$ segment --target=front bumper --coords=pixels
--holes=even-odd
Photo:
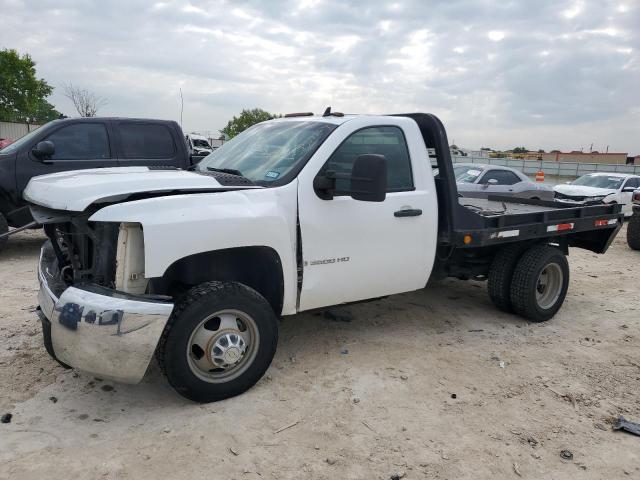
[[[173,303],[141,296],[126,294],[95,285],[80,285],[65,288],[60,279],[51,245],[47,241],[41,252],[38,271],[40,286],[38,300],[42,313],[50,323],[52,355],[61,362],[98,376],[126,383],[137,383],[142,380],[173,308]]]

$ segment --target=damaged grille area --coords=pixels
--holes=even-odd
[[[68,284],[92,283],[112,289],[115,285],[116,253],[119,223],[88,222],[87,216],[78,216],[61,223],[51,223],[44,226],[45,233],[51,241],[57,260],[59,270],[64,281]]]

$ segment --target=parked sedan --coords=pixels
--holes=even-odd
[[[506,195],[520,198],[546,200],[553,201],[554,193],[551,187],[534,182],[525,175],[517,170],[508,167],[492,165],[464,164],[455,164],[454,169],[459,194],[466,197],[485,198],[489,195]]]
[[[640,187],[640,176],[628,174],[599,172],[584,175],[573,181],[563,185],[558,185],[554,188],[556,201],[573,205],[578,205],[602,203],[617,203],[622,205],[622,210],[626,217],[632,215],[632,195],[635,189]]]

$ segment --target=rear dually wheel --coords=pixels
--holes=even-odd
[[[561,307],[565,299],[569,281],[569,267],[565,255],[558,248],[548,245],[537,245],[524,252],[516,265],[511,283],[510,293],[511,303],[515,312],[528,320],[535,322],[540,322],[548,320],[554,316]]]

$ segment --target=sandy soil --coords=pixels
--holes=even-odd
[[[0,411],[14,414],[10,424],[0,424],[0,478],[121,478],[144,479],[170,478],[253,479],[345,478],[388,479],[392,477],[454,479],[563,479],[640,478],[640,437],[611,430],[611,423],[619,414],[640,422],[640,294],[640,254],[627,248],[623,231],[605,257],[574,249],[570,257],[572,276],[568,298],[561,312],[547,324],[531,324],[492,308],[483,283],[446,280],[424,290],[376,302],[346,308],[354,317],[351,322],[336,322],[318,315],[303,314],[283,320],[278,354],[266,377],[246,395],[207,406],[190,403],[173,392],[153,364],[143,383],[136,386],[114,384],[60,368],[46,355],[34,309],[37,285],[35,270],[41,234],[31,232],[15,237],[0,255]],[[570,450],[573,460],[562,460],[560,451]]]

